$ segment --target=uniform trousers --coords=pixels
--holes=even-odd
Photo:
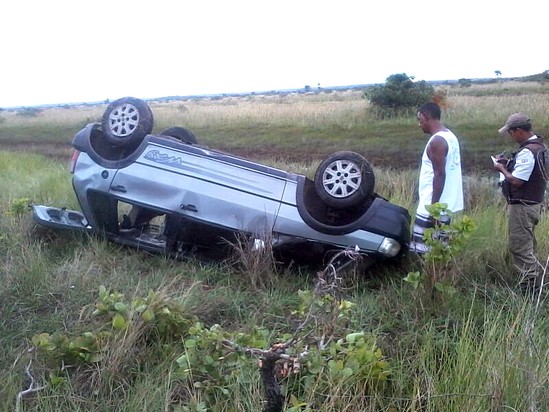
[[[519,270],[523,281],[537,276],[543,268],[536,256],[537,243],[534,230],[540,219],[541,211],[541,204],[522,204],[509,204],[508,209],[509,227],[508,225],[509,245],[509,250],[513,258],[515,267]]]

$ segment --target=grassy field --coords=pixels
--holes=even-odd
[[[272,158],[288,161],[312,162],[335,150],[354,150],[364,153],[373,164],[400,169],[414,168],[425,141],[414,116],[402,119],[381,121],[372,117],[360,90],[327,93],[276,95],[253,95],[242,97],[197,98],[171,102],[150,102],[155,116],[155,131],[159,132],[165,128],[176,125],[191,128],[201,144],[258,159]],[[549,85],[537,83],[507,82],[488,85],[477,85],[466,88],[445,86],[448,107],[443,114],[443,121],[461,137],[464,169],[468,171],[485,171],[490,165],[489,155],[509,147],[509,141],[496,132],[511,112],[524,111],[531,116],[538,132],[543,135],[549,135],[549,120],[546,115],[549,108]],[[0,145],[5,148],[34,151],[65,159],[70,149],[70,142],[74,133],[89,122],[100,121],[105,105],[77,107],[62,107],[45,109],[34,116],[24,116],[25,112],[4,111],[0,113]]]
[[[289,336],[306,317],[303,306],[316,284],[316,273],[305,267],[282,267],[240,256],[240,267],[224,262],[177,261],[118,246],[96,237],[48,231],[34,226],[25,205],[31,202],[78,208],[67,169],[71,137],[83,124],[100,119],[104,106],[46,109],[32,118],[9,111],[0,112],[0,313],[0,411],[205,411],[262,411],[265,398],[256,357],[234,352],[222,344],[222,338],[263,349]],[[318,300],[314,320],[299,337],[311,354],[300,373],[281,379],[283,392],[288,396],[284,411],[549,411],[549,324],[547,298],[527,296],[517,291],[506,249],[507,241],[505,207],[489,169],[488,154],[514,148],[496,132],[510,113],[521,110],[531,115],[538,133],[549,134],[549,96],[547,86],[536,84],[497,84],[448,89],[444,122],[461,137],[467,171],[465,181],[467,212],[478,228],[449,266],[436,268],[451,276],[456,293],[432,293],[422,284],[416,289],[402,278],[423,267],[410,257],[395,265],[376,265],[367,273],[346,273],[341,288],[343,306],[332,307],[329,300]],[[412,210],[415,203],[416,169],[424,141],[414,118],[382,121],[370,117],[367,104],[356,91],[305,95],[229,97],[152,104],[157,131],[176,124],[191,127],[203,144],[249,156],[280,167],[311,175],[322,154],[346,148],[364,153],[375,165],[378,193]],[[549,222],[545,214],[537,229],[540,259],[549,257]],[[34,378],[36,391],[21,397]],[[322,341],[327,351],[317,350]]]

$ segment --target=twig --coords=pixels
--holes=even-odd
[[[18,393],[16,397],[16,401],[15,412],[19,412],[20,410],[21,403],[23,396],[32,393],[37,392],[46,388],[46,385],[35,387],[35,381],[34,377],[31,372],[32,360],[31,359],[25,369],[25,374],[30,382],[28,388]]]
[[[286,350],[285,344],[277,344],[273,345],[270,349],[266,350],[262,349],[241,346],[232,341],[227,339],[223,339],[222,342],[224,345],[236,351],[244,353],[248,355],[256,356],[261,358],[265,357],[276,358],[276,360],[280,360],[291,361],[304,358],[308,355],[308,351],[304,351],[296,356],[292,356],[284,353],[285,348]]]

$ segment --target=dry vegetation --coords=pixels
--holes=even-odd
[[[180,123],[196,128],[225,127],[246,123],[265,126],[306,126],[315,128],[328,127],[335,125],[345,128],[353,128],[370,122],[385,123],[371,117],[368,112],[369,104],[363,97],[363,92],[358,90],[351,91],[311,94],[267,95],[255,95],[244,97],[226,97],[217,99],[192,100],[181,102],[160,103],[152,104],[158,123],[168,125]],[[442,86],[438,88],[447,92],[448,106],[444,115],[447,122],[454,125],[469,124],[501,123],[511,112],[520,111],[528,113],[542,129],[549,129],[549,123],[546,114],[549,109],[549,84],[510,82],[495,86],[502,90],[502,94],[493,94],[494,85],[479,85],[468,88],[461,88],[454,86]],[[410,119],[401,119],[397,122],[415,125],[415,117]],[[395,118],[389,122],[394,123]]]
[[[180,123],[185,124],[192,128],[227,127],[238,125],[245,123],[257,126],[290,126],[323,127],[331,125],[336,125],[346,128],[357,126],[366,120],[368,102],[362,98],[362,91],[357,90],[331,93],[307,94],[267,95],[252,95],[244,97],[226,97],[218,99],[190,100],[182,102],[158,103],[152,105],[153,111],[158,114],[156,118],[158,123],[167,125]]]

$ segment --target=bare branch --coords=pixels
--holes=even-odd
[[[46,388],[46,385],[39,386],[35,386],[35,379],[32,373],[31,367],[32,365],[32,359],[31,359],[25,369],[25,375],[29,383],[28,388],[18,393],[16,397],[16,403],[15,412],[19,412],[20,410],[22,398],[26,395],[32,393],[37,392]]]

